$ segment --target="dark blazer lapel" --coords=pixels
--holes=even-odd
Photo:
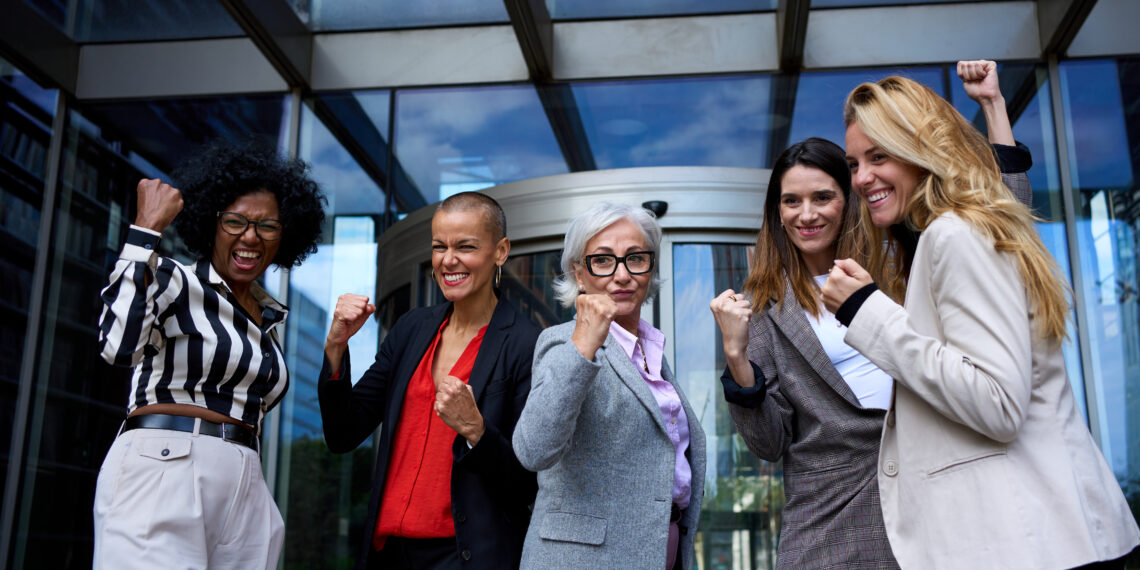
[[[474,397],[477,403],[483,391],[490,380],[490,375],[508,337],[510,327],[514,325],[516,313],[510,305],[504,299],[500,298],[497,304],[480,345],[468,382],[473,392]]]
[[[407,388],[411,378],[451,308],[451,303],[443,303],[429,308],[429,314],[419,322],[408,343],[403,354],[392,385],[392,392],[389,405],[389,418],[396,420],[391,422],[394,427],[399,418]]]
[[[784,295],[785,302],[781,304],[774,304],[769,307],[768,315],[821,378],[833,389],[856,408],[862,408],[850,387],[834,367],[811,326],[803,310],[796,301],[790,284],[786,284]]]
[[[619,343],[612,335],[607,335],[604,346],[607,361],[620,380],[625,383],[651,415],[658,426],[663,432],[667,433],[665,423],[658,404],[645,380],[637,370]]]

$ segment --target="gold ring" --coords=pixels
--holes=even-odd
[[[737,300],[738,299],[734,296],[736,295],[730,295],[729,297],[731,301],[735,303]]]

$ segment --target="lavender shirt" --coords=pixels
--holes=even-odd
[[[615,322],[611,322],[610,333],[618,342],[648,385],[660,409],[669,436],[675,448],[674,484],[671,499],[683,510],[689,505],[692,479],[691,467],[685,455],[689,445],[690,436],[687,417],[674,385],[663,379],[661,373],[665,342],[665,335],[644,320],[640,320],[636,337]]]

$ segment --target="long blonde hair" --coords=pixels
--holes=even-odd
[[[1068,313],[1067,288],[1055,261],[1042,242],[1034,226],[1035,218],[1029,208],[1017,200],[1001,179],[1000,172],[988,141],[944,99],[923,85],[903,77],[891,76],[874,83],[862,83],[848,95],[844,109],[845,126],[857,123],[872,143],[895,158],[925,170],[917,187],[906,203],[904,222],[910,229],[921,231],[943,213],[952,212],[994,243],[995,250],[1012,256],[1024,282],[1039,336],[1058,345],[1066,336],[1066,322]],[[909,266],[906,249],[892,233],[872,225],[868,209],[863,208],[863,221],[874,243],[888,243],[887,248],[871,248],[869,266],[870,273],[891,275],[882,289],[896,300],[904,299]]]

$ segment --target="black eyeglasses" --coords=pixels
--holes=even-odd
[[[610,254],[597,254],[584,256],[584,261],[587,269],[590,274],[597,277],[612,276],[616,271],[618,264],[623,264],[628,272],[633,275],[644,274],[652,271],[654,263],[654,253],[650,251],[633,252],[621,257]]]
[[[239,236],[243,234],[251,224],[254,225],[256,234],[265,241],[275,241],[280,239],[283,228],[283,224],[278,220],[269,218],[258,220],[251,220],[241,214],[234,212],[218,212],[218,216],[223,231],[231,235]]]

